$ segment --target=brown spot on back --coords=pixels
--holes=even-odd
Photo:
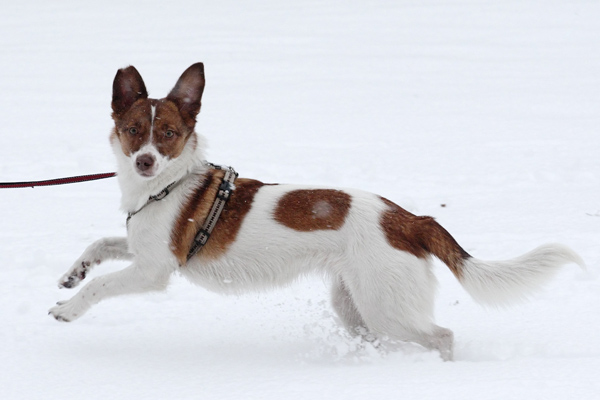
[[[416,216],[383,197],[382,201],[389,207],[381,215],[380,222],[389,244],[396,249],[408,252],[420,258],[426,258],[429,254],[433,254],[447,265],[455,276],[460,278],[462,261],[471,257],[441,225],[436,222],[434,218],[427,216]]]
[[[204,223],[212,207],[220,184],[225,172],[221,170],[212,170],[204,175],[197,188],[189,197],[182,209],[171,234],[171,249],[177,258],[181,266],[186,265],[188,254],[195,236]],[[240,178],[235,181],[235,190],[225,206],[206,245],[197,253],[196,257],[209,258],[213,259],[221,256],[235,239],[245,216],[250,209],[256,192],[265,184],[255,180]]]
[[[340,190],[326,189],[317,189],[315,190],[297,190],[286,193],[279,201],[274,212],[274,217],[276,221],[287,227],[298,231],[307,232],[318,230],[337,230],[341,228],[344,223],[350,207],[351,201],[350,195]]]

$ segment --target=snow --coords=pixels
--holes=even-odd
[[[334,320],[324,280],[313,276],[282,290],[230,298],[209,293],[176,277],[167,293],[106,300],[73,324],[58,323],[46,315],[48,308],[71,295],[55,283],[90,242],[100,237],[125,234],[125,217],[119,210],[119,191],[115,179],[57,187],[1,190],[2,208],[0,298],[0,398],[5,399],[166,399],[363,399],[367,398],[592,399],[600,397],[600,334],[600,282],[598,278],[600,255],[600,134],[600,4],[596,2],[519,0],[495,1],[275,1],[235,2],[110,0],[99,2],[25,0],[3,4],[0,20],[0,117],[4,124],[0,142],[0,181],[37,180],[115,170],[115,162],[108,141],[112,80],[117,69],[132,64],[141,72],[152,97],[164,97],[187,66],[203,60],[208,79],[197,129],[209,138],[209,160],[234,166],[243,176],[269,181],[361,188],[376,192],[417,213],[436,217],[473,256],[485,259],[511,258],[547,242],[562,242],[574,248],[587,262],[588,273],[570,264],[544,291],[522,306],[498,310],[476,306],[442,263],[435,264],[440,287],[436,305],[437,323],[456,332],[456,362],[444,364],[437,355],[412,344],[387,344],[377,349],[349,338]],[[120,262],[99,266],[90,277],[124,267]]]

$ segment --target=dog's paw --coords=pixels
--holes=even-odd
[[[60,278],[58,284],[59,288],[73,288],[77,286],[81,281],[85,279],[87,274],[91,268],[92,262],[85,260],[78,260],[71,268],[71,269]]]
[[[71,302],[72,301],[59,301],[56,305],[49,310],[48,315],[54,317],[57,321],[64,322],[70,322],[74,320],[80,316],[78,314],[75,310],[75,308]]]

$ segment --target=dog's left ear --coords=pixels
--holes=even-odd
[[[175,103],[184,119],[187,126],[193,129],[196,122],[196,117],[200,110],[201,104],[201,99],[205,84],[204,68],[203,63],[196,63],[189,67],[181,76],[167,97],[167,99]]]

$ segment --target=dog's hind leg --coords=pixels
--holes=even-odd
[[[68,322],[80,317],[93,305],[106,298],[127,294],[133,294],[151,291],[158,291],[166,289],[170,276],[173,271],[168,268],[143,268],[133,263],[132,265],[120,271],[100,276],[95,278],[86,285],[74,296],[70,300],[57,303],[57,305],[49,310],[49,314],[58,320]]]
[[[71,268],[59,279],[59,288],[72,288],[78,285],[86,276],[89,271],[96,265],[104,261],[112,259],[127,260],[133,259],[133,254],[128,252],[128,247],[127,238],[123,237],[111,237],[100,239],[91,244],[75,262]]]
[[[331,295],[332,297],[332,305],[337,314],[348,331],[352,336],[360,335],[364,336],[367,332],[367,327],[355,305],[354,301],[350,292],[349,292],[341,278],[337,278],[333,283]]]
[[[434,325],[433,318],[435,289],[437,284],[435,277],[432,273],[430,260],[416,257],[404,252],[393,251],[389,252],[381,251],[378,255],[349,268],[344,276],[344,283],[352,298],[359,314],[372,333],[398,340],[415,342],[429,349],[438,350],[443,360],[452,360],[453,335],[450,330]]]
[[[433,324],[432,332],[425,333],[423,332],[410,335],[406,340],[412,341],[419,344],[428,349],[439,351],[441,358],[445,361],[453,361],[454,339],[454,333],[450,330]]]

